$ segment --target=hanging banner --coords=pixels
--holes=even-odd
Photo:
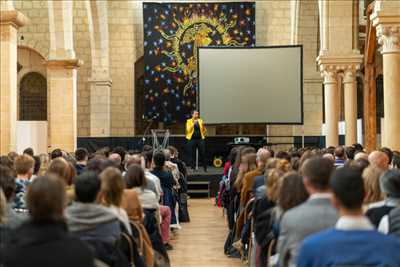
[[[224,2],[222,3],[143,3],[144,45],[144,62],[145,66],[144,83],[144,103],[145,109],[144,114],[145,118],[167,123],[182,122],[189,118],[192,110],[196,109],[197,87],[197,48],[205,46],[255,46],[255,2]]]

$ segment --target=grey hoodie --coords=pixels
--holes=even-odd
[[[114,244],[113,243],[120,237],[121,231],[119,221],[117,217],[107,208],[95,203],[89,203],[73,202],[73,204],[67,207],[65,214],[66,215],[69,231],[76,235],[82,240],[95,240]]]

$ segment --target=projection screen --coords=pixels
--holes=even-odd
[[[198,48],[198,86],[199,90],[198,103],[200,114],[206,124],[243,123],[295,124],[303,124],[302,73],[302,45],[297,46],[255,47],[248,48],[208,47]]]

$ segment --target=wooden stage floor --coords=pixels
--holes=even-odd
[[[244,267],[245,265],[238,259],[229,258],[224,254],[223,249],[224,244],[227,234],[227,225],[222,214],[222,210],[213,205],[213,199],[195,199],[191,198],[189,201],[189,211],[192,222],[182,224],[182,229],[175,234],[171,235],[171,243],[175,249],[169,252],[172,267]]]

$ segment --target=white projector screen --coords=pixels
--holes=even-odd
[[[198,49],[198,84],[199,92],[198,101],[200,114],[206,124],[241,123],[297,124],[303,124],[302,73],[302,45],[294,46],[234,48],[222,47],[204,47]]]

